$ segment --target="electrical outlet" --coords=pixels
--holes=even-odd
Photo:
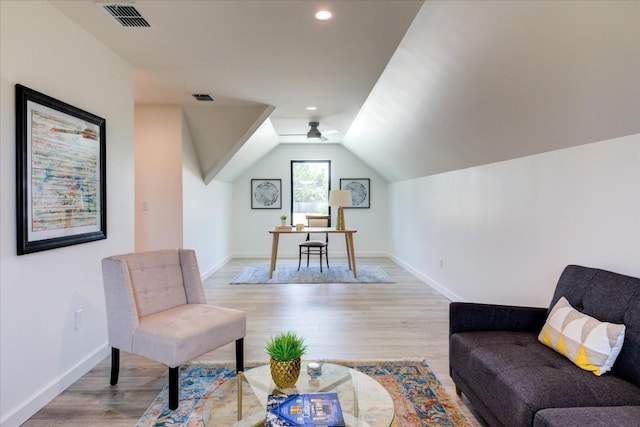
[[[79,330],[82,326],[82,309],[78,309],[80,310],[75,311],[74,316],[74,330]]]

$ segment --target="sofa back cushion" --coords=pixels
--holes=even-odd
[[[549,308],[553,307],[563,295],[576,310],[602,321],[626,325],[625,339],[620,353],[611,371],[640,387],[640,279],[604,270],[574,265],[570,265],[565,268],[559,280]]]

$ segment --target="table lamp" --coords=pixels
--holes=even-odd
[[[337,219],[336,230],[345,230],[345,222],[344,218],[343,207],[352,206],[351,191],[349,190],[331,190],[329,197],[329,205],[338,207]]]

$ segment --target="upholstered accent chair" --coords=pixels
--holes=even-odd
[[[246,317],[244,311],[214,306],[207,303],[194,250],[170,249],[113,256],[101,260],[107,312],[109,344],[112,348],[111,373],[110,384],[114,385],[118,383],[120,350],[141,356],[163,364],[169,367],[169,407],[172,411],[179,406],[179,365],[235,341],[236,370],[241,372],[244,368],[243,341],[246,331]]]
[[[322,273],[322,257],[325,256],[327,268],[329,268],[328,251],[328,233],[324,233],[324,239],[317,238],[317,234],[307,233],[305,241],[299,244],[299,259],[298,272],[300,268],[302,256],[306,254],[307,260],[307,268],[309,265],[309,259],[310,255],[319,255],[320,265],[320,270]],[[306,218],[308,227],[331,227],[331,215],[307,215]]]

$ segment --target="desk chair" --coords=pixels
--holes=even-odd
[[[102,259],[102,267],[107,313],[109,344],[112,348],[111,373],[110,384],[114,385],[118,383],[120,349],[169,366],[169,410],[177,409],[179,401],[179,365],[235,341],[236,371],[244,371],[243,340],[246,333],[246,316],[242,311],[208,305],[206,299],[194,250],[172,249],[114,256]]]
[[[301,264],[301,258],[303,254],[307,254],[307,267],[309,267],[309,259],[310,255],[319,255],[320,263],[320,272],[322,272],[322,258],[323,254],[325,257],[327,268],[329,268],[328,251],[328,233],[324,233],[325,237],[324,240],[314,239],[311,238],[311,233],[307,233],[305,241],[299,244],[299,259],[298,272]],[[331,215],[307,215],[306,218],[308,227],[330,227],[331,219]]]

